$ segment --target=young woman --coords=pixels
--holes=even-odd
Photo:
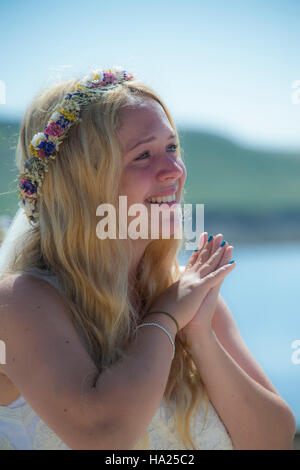
[[[175,235],[180,220],[179,205],[186,176],[177,130],[167,107],[154,90],[120,68],[98,70],[82,80],[76,79],[55,85],[37,95],[26,112],[22,123],[17,151],[17,164],[20,171],[20,208],[13,227],[17,227],[17,236],[10,231],[3,245],[0,290],[0,338],[6,345],[6,362],[0,365],[0,449],[291,449],[296,422],[292,413],[243,343],[230,311],[219,293],[223,280],[236,266],[231,260],[233,248],[219,235],[215,237],[202,234],[198,250],[193,253],[184,271],[180,272],[177,259],[182,243]],[[162,196],[171,196],[170,238],[163,237],[163,217],[156,225],[159,237],[152,237],[153,208]],[[128,218],[120,217],[119,196],[126,197],[128,209],[139,203],[145,210],[141,223],[144,237],[120,236],[120,226],[133,230],[135,212],[128,210]],[[109,234],[106,238],[99,223],[99,208],[103,203],[115,208],[118,224],[116,238],[109,218]]]

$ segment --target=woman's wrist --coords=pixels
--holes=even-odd
[[[165,328],[166,328],[171,335],[174,341],[177,333],[177,328],[175,322],[169,317],[163,313],[147,313],[147,314],[140,323],[156,322],[158,323]]]
[[[194,326],[194,325],[190,327],[187,325],[180,331],[180,335],[184,336],[189,347],[189,349],[198,349],[205,348],[208,342],[216,338],[215,334],[212,328],[208,326],[206,327]]]

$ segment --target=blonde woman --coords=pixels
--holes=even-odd
[[[176,203],[181,202],[186,173],[176,127],[166,106],[153,89],[118,67],[105,71],[96,71],[83,80],[76,79],[57,84],[39,93],[28,108],[22,122],[17,153],[17,164],[20,171],[20,208],[14,224],[17,234],[11,230],[3,244],[0,289],[0,338],[5,345],[6,361],[0,365],[0,448],[7,449],[291,449],[295,426],[294,416],[244,344],[229,309],[219,294],[223,280],[236,267],[231,261],[233,247],[222,241],[222,233],[215,237],[204,234],[182,273],[176,259],[183,242],[174,236],[179,221]],[[141,203],[147,210],[148,238],[99,237],[99,204],[111,204],[119,215],[119,196],[126,196],[128,208]],[[159,221],[157,238],[151,238],[151,209],[155,203],[153,196],[175,195],[175,210],[170,219],[170,237],[164,239]],[[127,228],[134,219],[131,212],[126,221],[120,220]]]

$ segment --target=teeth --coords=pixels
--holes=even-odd
[[[147,199],[148,202],[153,202],[151,203],[159,202],[157,203],[166,202],[171,202],[176,200],[176,194],[171,195],[162,197],[152,198]]]

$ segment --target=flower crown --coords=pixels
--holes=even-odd
[[[19,180],[19,192],[18,199],[20,199],[18,205],[23,208],[29,223],[34,223],[38,222],[39,215],[38,204],[38,196],[41,195],[41,187],[50,161],[55,159],[60,146],[67,134],[70,127],[80,120],[80,112],[82,107],[97,99],[103,91],[113,88],[123,81],[131,80],[135,78],[132,74],[128,73],[120,67],[116,67],[106,70],[94,70],[87,76],[81,80],[77,86],[75,91],[66,95],[62,103],[56,107],[50,118],[46,127],[44,127],[44,132],[40,132],[34,135],[29,146],[29,150],[30,158],[25,162],[23,171],[20,175]]]

